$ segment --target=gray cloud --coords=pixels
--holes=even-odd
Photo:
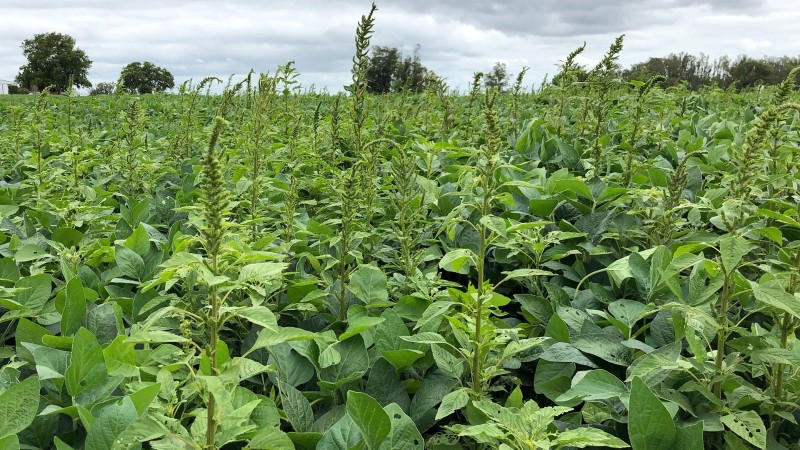
[[[588,48],[579,62],[589,65],[599,59],[617,35],[627,33],[621,63],[629,64],[673,52],[705,53],[713,56],[745,54],[795,54],[799,33],[795,25],[800,17],[800,4],[783,0],[524,0],[498,1],[462,0],[379,0],[373,44],[395,46],[411,52],[415,44],[421,44],[423,63],[442,76],[454,87],[464,89],[475,70],[489,70],[495,60],[505,62],[513,73],[524,65],[532,67],[527,82],[536,83],[573,49],[586,40]],[[57,31],[72,35],[94,62],[89,75],[92,82],[116,80],[121,68],[129,62],[147,60],[170,69],[178,81],[210,75],[246,74],[251,68],[265,72],[294,59],[304,84],[337,90],[349,81],[354,31],[360,16],[368,11],[369,2],[349,0],[333,2],[318,0],[286,2],[155,0],[122,1],[118,0],[4,0],[2,14],[4,26],[0,30],[0,79],[12,79],[25,61],[19,46],[23,40],[41,32]]]

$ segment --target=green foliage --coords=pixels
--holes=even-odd
[[[166,69],[158,66],[148,61],[142,62],[134,62],[130,63],[123,68],[120,75],[120,83],[123,88],[132,93],[147,94],[162,92],[175,86],[173,75]]]
[[[797,448],[800,381],[800,235],[796,71],[777,86],[739,92],[662,85],[661,77],[620,83],[615,62],[622,45],[618,38],[596,70],[585,72],[575,61],[583,46],[569,55],[555,81],[536,92],[524,91],[522,73],[507,93],[483,88],[484,75],[477,73],[468,93],[459,96],[437,79],[425,93],[371,96],[364,83],[372,14],[362,18],[350,96],[302,92],[293,62],[230,83],[220,96],[209,94],[215,78],[181,85],[175,96],[137,96],[123,91],[91,98],[43,95],[0,99],[0,369],[0,448],[304,449],[598,448]]]
[[[70,81],[77,87],[91,87],[92,85],[88,80],[87,75],[92,62],[82,49],[77,48],[75,39],[65,34],[51,32],[47,33],[36,34],[33,38],[24,40],[22,44],[23,54],[28,62],[22,66],[16,80],[20,87],[43,90],[47,87],[52,85],[57,91],[65,91],[73,86],[69,86]]]
[[[510,75],[509,74],[505,63],[500,62],[496,62],[489,72],[485,73],[484,80],[484,85],[487,90],[495,89],[499,91],[504,91],[508,84]]]
[[[108,95],[113,94],[116,90],[116,82],[99,82],[89,91],[89,95]]]

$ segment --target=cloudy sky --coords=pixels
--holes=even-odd
[[[657,56],[680,52],[718,56],[800,55],[800,0],[519,0],[497,1],[467,0],[379,0],[373,44],[400,47],[408,53],[419,43],[423,64],[446,78],[451,87],[465,90],[474,71],[488,71],[496,60],[506,63],[512,75],[523,66],[530,66],[525,85],[538,84],[544,75],[556,73],[556,65],[572,50],[586,41],[588,47],[578,62],[593,66],[618,34],[627,34],[620,62],[625,66]],[[369,0],[258,1],[254,0],[2,0],[0,10],[0,79],[12,80],[26,61],[19,48],[23,40],[39,33],[55,31],[70,34],[94,62],[88,76],[93,83],[116,80],[122,67],[132,61],[150,61],[173,72],[177,83],[210,75],[226,78],[232,74],[245,74],[252,68],[260,72],[273,72],[276,66],[294,60],[304,86],[336,91],[348,82],[355,28],[361,15],[369,11]]]

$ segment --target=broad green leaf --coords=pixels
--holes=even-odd
[[[464,360],[452,354],[438,345],[433,345],[431,345],[432,354],[437,367],[444,372],[456,379],[460,380],[463,375],[465,368]]]
[[[376,326],[384,321],[385,319],[379,317],[359,316],[349,320],[347,329],[339,336],[339,340],[342,341],[361,333]]]
[[[298,390],[286,383],[279,381],[278,386],[280,391],[281,403],[282,408],[294,430],[300,432],[309,432],[313,424],[314,416],[311,406],[307,398]]]
[[[16,434],[15,434],[0,438],[0,450],[20,450],[20,445],[19,440]]]
[[[14,259],[18,264],[33,261],[49,256],[50,255],[39,246],[35,244],[25,244],[18,248],[14,255]]]
[[[247,446],[247,448],[255,450],[295,450],[295,447],[288,435],[276,427],[268,426],[259,429],[258,433],[251,439]]]
[[[388,350],[381,352],[381,355],[388,361],[398,370],[404,370],[410,367],[426,353],[418,350],[408,349],[399,349],[397,350]]]
[[[597,368],[597,365],[595,364],[576,348],[573,345],[561,342],[557,342],[545,350],[541,356],[540,354],[540,359],[552,362],[565,362],[574,363],[588,367]]]
[[[4,438],[11,435],[15,435],[29,426],[33,421],[36,415],[39,403],[40,395],[40,380],[36,377],[30,377],[18,383],[14,383],[0,395],[0,438]]]
[[[416,426],[410,417],[406,415],[402,408],[396,404],[392,403],[383,408],[391,421],[391,431],[381,446],[379,450],[424,450],[424,440]]]
[[[143,256],[148,253],[150,246],[150,237],[143,224],[140,224],[129,237],[125,240],[123,245],[137,254]]]
[[[360,430],[367,444],[369,449],[378,449],[383,441],[387,438],[391,430],[391,420],[387,414],[376,400],[366,394],[354,391],[348,391],[347,395],[346,408],[347,413]]]
[[[407,391],[395,369],[386,359],[380,358],[373,364],[368,373],[368,380],[364,392],[369,395],[384,406],[395,403],[406,410],[410,403],[410,397]]]
[[[558,403],[567,402],[574,399],[579,399],[587,401],[602,400],[618,397],[628,392],[627,388],[621,380],[612,374],[602,369],[598,369],[586,372],[579,372],[576,376],[570,389],[555,400]]]
[[[675,441],[673,446],[675,449],[686,450],[704,450],[703,422],[697,422],[693,424],[678,428]]]
[[[243,356],[245,356],[256,350],[273,346],[284,342],[302,340],[310,340],[315,338],[315,333],[298,328],[287,327],[283,327],[278,330],[267,328],[260,330],[255,343]]]
[[[550,276],[554,275],[552,272],[544,270],[538,269],[516,269],[511,271],[503,272],[503,275],[505,275],[505,280],[519,278],[529,278],[546,276]]]
[[[748,242],[746,238],[739,236],[727,235],[719,239],[719,244],[722,264],[724,269],[727,274],[731,274],[738,266],[744,256],[752,250],[754,246]]]
[[[595,447],[618,448],[629,448],[628,444],[620,439],[604,431],[590,427],[581,427],[564,431],[557,435],[555,441],[559,446],[563,446],[577,448]]]
[[[49,299],[52,291],[52,279],[51,275],[42,273],[19,279],[14,286],[19,290],[16,296],[16,301],[24,307],[37,312],[43,308]]]
[[[271,282],[281,278],[281,275],[288,265],[287,263],[273,262],[263,262],[244,265],[239,271],[238,281],[252,281],[264,283]]]
[[[671,416],[663,404],[650,390],[645,383],[638,378],[633,378],[629,405],[628,424],[628,430],[633,450],[673,450],[673,445],[676,435],[676,428]]]
[[[729,414],[722,417],[721,420],[723,424],[737,435],[754,446],[759,449],[765,449],[767,444],[767,431],[761,418],[755,411],[734,411]]]
[[[439,420],[467,406],[469,399],[469,390],[466,388],[460,388],[451,392],[444,396],[434,419]]]
[[[107,371],[104,357],[102,349],[93,335],[84,328],[80,328],[76,334],[72,346],[72,353],[71,360],[66,372],[66,384],[68,393],[74,397],[88,390],[102,385],[107,376]]]
[[[75,277],[68,282],[65,289],[66,297],[61,322],[61,332],[63,336],[71,336],[79,327],[86,313],[86,301],[84,289],[79,277]]]
[[[85,446],[85,450],[111,450],[117,437],[121,434],[132,424],[139,418],[137,411],[133,403],[129,397],[125,397],[120,401],[104,406],[87,433]]]
[[[422,332],[413,335],[407,336],[401,336],[401,339],[407,342],[410,342],[422,344],[447,344],[447,342],[440,334],[432,332]]]
[[[143,281],[146,265],[144,259],[134,251],[127,247],[121,246],[117,246],[115,249],[115,259],[121,274],[128,278],[138,281]]]
[[[143,416],[147,411],[149,407],[158,394],[161,388],[161,384],[156,383],[145,387],[133,393],[129,396],[139,416]]]
[[[316,450],[346,450],[363,449],[364,439],[360,430],[353,420],[349,415],[345,415],[326,431],[316,446]],[[294,435],[289,434],[290,437],[297,446]]]
[[[473,253],[470,249],[456,249],[449,252],[443,256],[438,265],[441,269],[462,274],[468,274],[472,263]]]
[[[277,329],[278,327],[277,319],[270,309],[264,306],[253,306],[239,309],[234,312],[235,316],[246,319],[252,323],[265,328],[270,328]]]
[[[757,301],[763,304],[789,314],[800,320],[800,300],[795,296],[788,293],[776,282],[770,282],[759,284],[751,282],[753,289],[753,293]]]
[[[388,300],[387,281],[386,276],[381,269],[370,265],[365,265],[360,267],[350,275],[349,284],[349,288],[355,296],[369,306],[377,306],[386,305]]]

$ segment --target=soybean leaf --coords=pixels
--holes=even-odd
[[[349,288],[357,298],[369,306],[377,306],[386,305],[388,300],[387,281],[386,276],[381,269],[374,266],[366,265],[360,267],[351,274]]]
[[[80,328],[76,334],[72,346],[72,354],[70,363],[66,371],[66,384],[68,393],[74,397],[90,389],[100,386],[105,380],[107,376],[107,370],[102,349],[93,335],[84,328]]]
[[[88,431],[86,437],[85,450],[111,450],[116,439],[133,423],[139,418],[137,411],[132,401],[129,397],[124,397],[121,401],[113,403],[104,407]]]
[[[424,441],[422,436],[414,423],[410,417],[406,415],[402,408],[396,404],[392,403],[383,408],[391,420],[391,431],[381,446],[379,450],[422,450],[424,447]]]
[[[383,441],[387,438],[391,430],[391,421],[389,417],[377,401],[368,395],[363,393],[348,390],[346,408],[347,413],[358,427],[368,445],[368,449],[378,449]]]
[[[628,419],[628,430],[633,450],[671,450],[676,436],[676,428],[671,416],[660,400],[652,393],[644,382],[637,377],[633,379],[630,399]]]
[[[21,382],[13,384],[0,395],[0,439],[11,435],[15,435],[29,426],[33,421],[36,415],[39,403],[40,391],[40,380],[36,377],[29,377]]]
[[[66,296],[61,321],[61,334],[64,336],[70,336],[77,330],[86,313],[86,300],[83,286],[79,277],[73,277],[67,284],[65,291]]]
[[[767,442],[767,437],[766,428],[760,416],[755,411],[734,411],[720,418],[723,424],[741,438],[760,449],[766,448]]]
[[[298,390],[283,381],[279,381],[278,385],[280,393],[282,407],[290,423],[295,431],[302,432],[310,431],[313,424],[314,417],[312,409],[308,399]]]

